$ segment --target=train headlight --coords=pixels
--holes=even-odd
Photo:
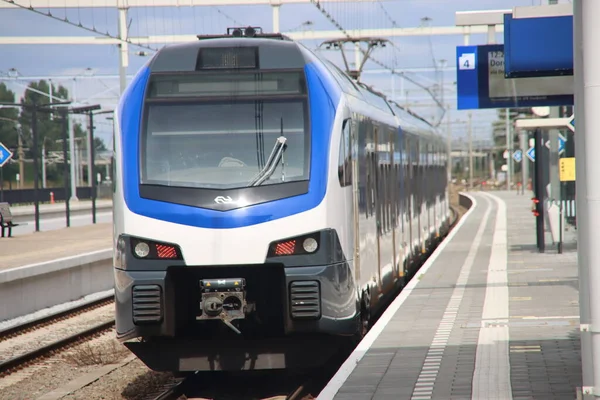
[[[303,242],[303,247],[306,252],[311,253],[312,253],[316,251],[318,247],[318,243],[317,242],[314,238],[310,237],[306,238]]]
[[[312,233],[276,241],[270,244],[267,257],[274,257],[298,255],[315,254],[319,248],[320,244],[319,244],[321,236],[319,232],[314,232]]]
[[[181,251],[178,245],[164,242],[160,242],[150,239],[134,237],[129,236],[130,247],[129,254],[133,254],[134,257],[138,259],[151,260],[158,260],[162,259],[169,260],[183,260]]]
[[[144,242],[140,242],[135,245],[135,246],[134,250],[137,256],[141,258],[143,258],[147,257],[150,251],[149,245]]]

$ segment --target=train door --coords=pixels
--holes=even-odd
[[[412,144],[413,138],[408,136],[405,137],[407,162],[406,169],[406,211],[408,230],[408,240],[410,251],[410,256],[413,257],[414,247],[414,229],[413,225],[414,219],[413,215],[414,209],[414,192],[413,179],[414,181],[413,173],[414,175],[413,161],[414,155],[412,149]]]
[[[415,177],[414,181],[415,193],[415,199],[416,223],[416,237],[418,241],[418,252],[420,253],[422,250],[423,237],[422,226],[423,205],[422,198],[422,170],[421,172],[422,164],[422,145],[418,137],[416,137],[414,142],[415,154]]]
[[[433,223],[432,209],[433,205],[432,200],[432,190],[433,182],[431,171],[432,173],[432,147],[431,143],[426,143],[426,156],[425,175],[424,182],[428,182],[424,187],[425,196],[425,200],[427,215],[427,234],[426,239],[430,240],[432,235],[433,229]]]
[[[359,121],[353,118],[350,122],[350,135],[351,161],[352,178],[351,180],[352,188],[352,206],[354,241],[354,269],[356,282],[361,282],[360,242],[360,234],[359,223],[360,219],[359,192],[359,162],[358,157],[359,125]]]
[[[376,227],[375,231],[376,243],[376,254],[378,293],[382,295],[383,289],[383,283],[381,263],[381,242],[382,228],[382,206],[381,198],[382,194],[381,189],[381,178],[379,170],[379,140],[381,135],[378,126],[373,126],[373,139],[374,151],[372,154],[372,170],[374,174],[374,183],[375,219],[375,223]]]
[[[406,243],[406,231],[407,231],[405,219],[406,219],[406,189],[407,185],[406,181],[407,175],[405,134],[400,130],[399,131],[398,143],[399,163],[396,167],[398,172],[397,183],[399,189],[397,201],[398,214],[397,217],[399,226],[400,248],[401,260],[402,266],[399,272],[399,277],[405,277],[406,256],[407,258],[406,250],[407,248]]]
[[[391,241],[392,255],[392,283],[397,282],[400,267],[397,257],[396,239],[397,217],[397,195],[398,189],[397,187],[398,183],[396,173],[396,167],[397,163],[395,159],[396,148],[395,147],[395,139],[396,135],[393,129],[389,129],[388,140],[390,145],[389,152],[388,178],[387,179],[389,190],[387,201],[388,213],[388,219],[392,235]]]

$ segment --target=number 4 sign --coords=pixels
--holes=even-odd
[[[475,53],[465,53],[460,56],[458,62],[459,60],[459,69],[462,70],[471,70],[475,69]]]

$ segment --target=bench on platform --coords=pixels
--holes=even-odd
[[[13,216],[10,207],[9,203],[5,202],[0,202],[0,219],[1,237],[5,237],[5,231],[8,230],[8,237],[11,237],[12,233],[12,228],[19,225],[13,222]]]

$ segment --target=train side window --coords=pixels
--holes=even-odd
[[[352,184],[352,166],[351,161],[352,151],[351,128],[351,119],[346,119],[343,124],[343,129],[340,141],[338,167],[338,174],[340,185],[343,187],[348,186]]]

